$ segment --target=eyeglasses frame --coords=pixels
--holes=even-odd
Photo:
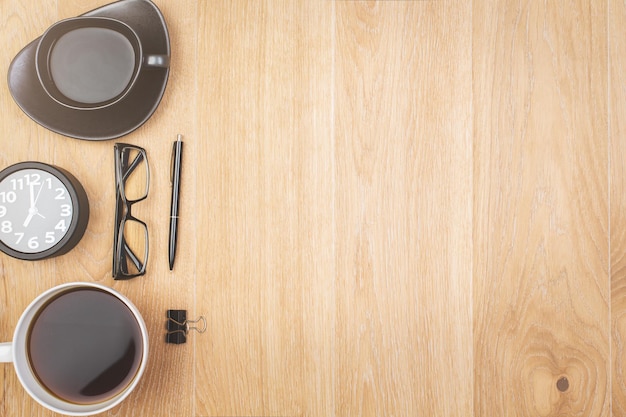
[[[115,280],[126,280],[145,274],[149,251],[149,244],[147,224],[133,215],[131,210],[133,205],[146,199],[148,195],[150,180],[150,173],[146,150],[138,146],[122,143],[114,143],[115,165],[116,197],[116,207],[113,250],[113,263],[112,274]],[[145,236],[145,250],[143,264],[124,240],[124,232],[126,221],[134,221],[142,225]],[[146,164],[146,189],[142,196],[136,199],[128,199],[125,192],[125,182],[128,177],[143,160]],[[127,256],[139,272],[130,274],[125,268],[127,264],[126,258]],[[129,153],[133,150],[139,153],[129,165],[128,163]]]

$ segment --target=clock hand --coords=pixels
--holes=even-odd
[[[29,209],[29,213],[23,224],[23,227],[28,227],[29,224],[33,217],[34,217],[35,213],[33,210]]]
[[[36,197],[34,201],[31,205],[31,207],[35,207],[36,204],[39,198],[44,185],[43,182],[40,187]]]
[[[35,215],[37,215],[42,218],[45,219],[45,216],[40,213],[39,212],[37,208],[36,207],[34,208],[30,208],[28,212],[28,215],[23,224],[24,227],[28,227],[32,219]]]
[[[36,207],[35,206],[36,202],[34,194],[34,184],[31,183],[30,186],[30,208]]]
[[[30,199],[31,203],[30,207],[28,211],[28,215],[23,224],[23,227],[28,227],[32,219],[35,215],[39,215],[40,217],[45,218],[37,209],[36,204],[40,196],[43,186],[43,182],[40,187],[36,197],[34,195],[34,184],[30,184]]]
[[[29,224],[33,217],[35,213],[34,212],[36,202],[34,192],[34,184],[30,183],[30,207],[28,211],[28,215],[23,224],[23,227],[28,227]]]

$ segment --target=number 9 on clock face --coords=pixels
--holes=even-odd
[[[38,162],[23,162],[11,166],[0,172],[0,251],[16,258],[28,260],[44,259],[64,254],[74,247],[82,237],[87,226],[89,214],[89,204],[84,188],[72,174],[58,167]]]

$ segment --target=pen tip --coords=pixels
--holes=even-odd
[[[182,141],[182,134],[178,134],[177,137],[177,141],[180,141],[178,142]]]

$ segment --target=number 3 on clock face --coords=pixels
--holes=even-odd
[[[23,162],[11,166],[0,172],[0,250],[16,258],[30,260],[44,259],[63,254],[75,246],[83,235],[87,225],[89,214],[89,204],[83,187],[73,175],[58,167],[38,162]]]

